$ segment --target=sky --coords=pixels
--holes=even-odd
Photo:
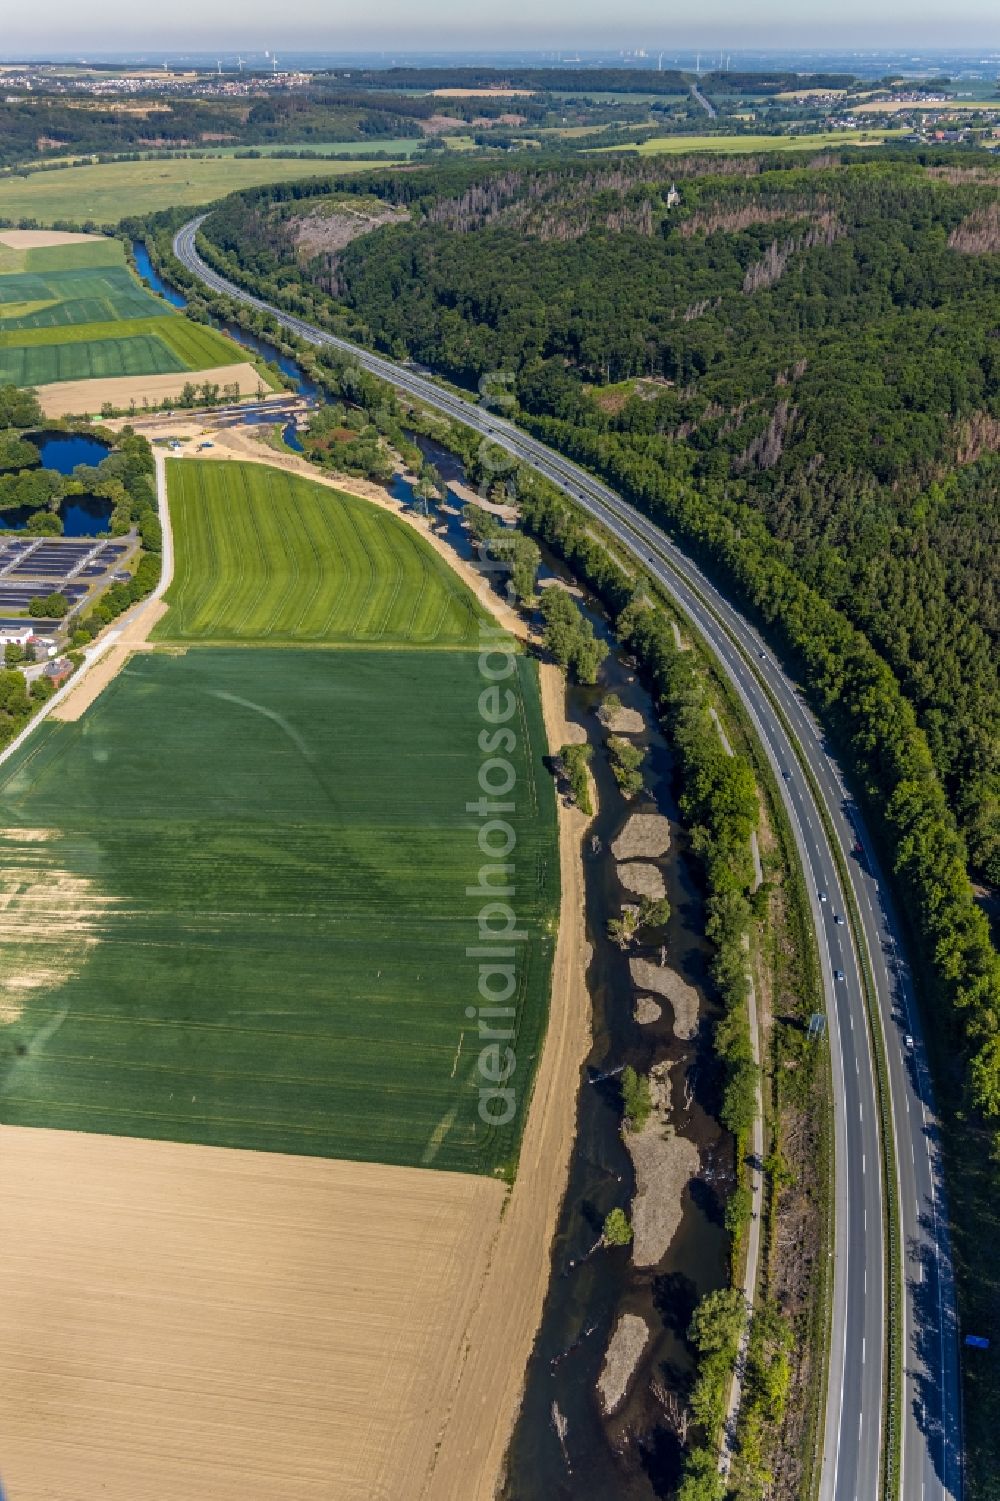
[[[175,0],[164,6],[138,5],[132,0],[41,0],[41,4],[11,6],[4,20],[0,49],[5,57],[136,49],[189,50],[224,47],[229,51],[268,47],[278,51],[311,47],[323,50],[393,49],[646,48],[674,50],[703,47],[786,49],[832,47],[986,48],[1000,46],[1000,4],[995,0],[876,0],[700,0],[696,6],[661,0],[621,0],[613,8],[598,0],[506,0],[499,6],[455,0],[369,0],[361,7],[331,6],[328,0],[287,0],[279,8],[270,0]]]

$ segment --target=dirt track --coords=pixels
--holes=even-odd
[[[419,1495],[433,1452],[439,1413],[456,1378],[462,1339],[505,1195],[501,1183],[473,1176],[2,1126],[0,1133],[0,1194],[4,1248],[0,1263],[0,1426],[4,1483],[11,1501],[244,1501],[281,1496],[282,1501],[406,1501]]]
[[[124,627],[117,643],[82,674],[64,700],[52,713],[52,719],[67,722],[76,722],[103,690],[117,675],[132,652],[144,646],[154,626],[168,609],[162,601],[155,601],[147,606],[138,618]]]

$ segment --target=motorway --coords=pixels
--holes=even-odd
[[[876,990],[878,1015],[887,1053],[905,1288],[902,1326],[904,1368],[903,1437],[898,1495],[909,1501],[958,1501],[962,1494],[959,1338],[940,1146],[920,1022],[895,914],[865,829],[825,737],[789,676],[758,634],[663,531],[604,484],[495,413],[457,395],[425,375],[334,336],[251,295],[207,267],[194,246],[202,216],[187,223],[174,238],[174,253],[206,286],[271,314],[279,323],[313,345],[332,345],[384,380],[465,424],[546,476],[600,523],[658,580],[712,649],[756,727],[790,817],[809,892],[825,995],[834,1095],[835,1195],[831,1343],[820,1501],[875,1501],[881,1494],[886,1379],[887,1292],[882,1154],[871,1026],[862,986],[862,965],[849,915],[827,827],[843,853]],[[826,825],[812,788],[825,806]]]

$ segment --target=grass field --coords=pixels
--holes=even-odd
[[[517,1113],[509,1125],[488,1129],[479,1117],[478,1036],[465,1011],[477,1002],[477,961],[467,955],[483,899],[470,894],[483,859],[467,804],[479,798],[480,677],[476,652],[296,651],[259,649],[139,653],[79,722],[43,724],[0,779],[0,1022],[0,1117],[4,1122],[492,1173],[514,1158],[544,1027],[558,886],[552,781],[540,762],[544,739],[534,663],[519,657],[515,748],[516,916],[529,939],[518,947],[516,1006]]]
[[[0,217],[16,220],[27,216],[46,226],[60,220],[116,225],[125,215],[140,215],[177,206],[199,206],[237,190],[263,183],[334,173],[338,175],[386,165],[361,159],[328,164],[265,158],[249,159],[210,157],[83,165],[0,180]]]
[[[638,145],[592,148],[596,151],[636,151],[642,154],[681,154],[687,152],[706,151],[725,154],[771,151],[780,152],[798,150],[869,146],[875,146],[906,134],[903,129],[876,127],[858,131],[830,131],[789,136],[746,135],[738,136],[712,135],[673,135],[651,138]]]
[[[327,642],[461,646],[476,640],[480,607],[455,574],[409,526],[364,501],[265,466],[226,461],[197,463],[174,459],[167,469],[177,555],[176,574],[167,596],[171,609],[154,633],[159,640],[290,643]]]

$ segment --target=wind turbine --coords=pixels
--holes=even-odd
[[[237,62],[240,74],[242,74],[243,70],[244,59],[238,55]]]

